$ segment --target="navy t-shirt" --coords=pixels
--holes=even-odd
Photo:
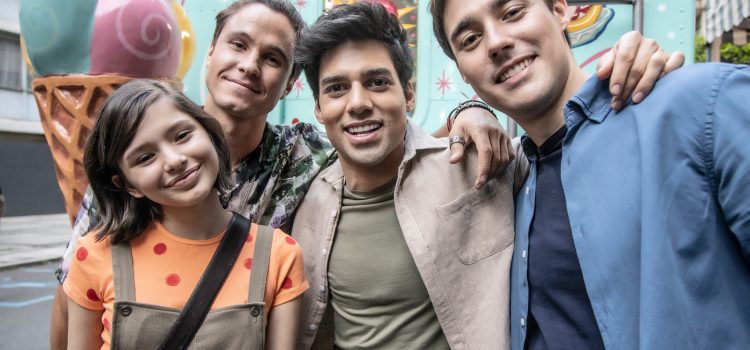
[[[537,149],[537,186],[535,208],[529,235],[528,262],[529,300],[529,311],[526,347],[530,349],[603,349],[604,346],[586,290],[572,235],[560,173],[563,140],[567,130],[564,126]],[[536,148],[532,142],[526,142],[524,146]]]

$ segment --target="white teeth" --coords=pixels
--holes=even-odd
[[[372,123],[374,124],[369,124],[355,127],[351,127],[346,129],[347,132],[353,134],[357,134],[369,132],[377,129],[381,127],[381,124],[377,123]]]
[[[531,64],[532,60],[533,59],[529,58],[527,59],[522,61],[517,64],[506,71],[501,77],[501,82],[502,82],[512,77],[526,68]]]

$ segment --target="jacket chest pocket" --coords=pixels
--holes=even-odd
[[[514,240],[513,220],[514,208],[511,186],[493,179],[480,189],[472,189],[451,202],[437,207],[437,214],[440,221],[438,225],[438,233],[445,244],[444,249],[453,252],[463,264],[474,264],[495,254],[511,246]]]

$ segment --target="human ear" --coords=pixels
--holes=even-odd
[[[207,69],[210,65],[211,58],[214,48],[214,44],[213,44],[209,47],[205,60],[205,65]]]
[[[566,0],[553,0],[553,5],[551,10],[559,19],[561,27],[560,29],[563,31],[567,28],[570,21],[570,19],[567,13],[568,5]]]
[[[294,82],[298,79],[291,76],[290,76],[287,82],[284,92],[282,96],[282,100],[284,98],[290,93],[294,86]]]
[[[406,104],[407,106],[407,112],[413,112],[413,111],[415,107],[415,95],[413,85],[411,81],[407,83],[407,85],[405,91],[404,90]]]
[[[321,112],[320,107],[319,100],[316,100],[315,103],[314,112],[316,119],[319,123],[324,124],[322,119],[321,116]]]

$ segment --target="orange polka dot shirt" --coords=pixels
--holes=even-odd
[[[131,242],[135,288],[135,297],[137,302],[177,308],[184,306],[225,233],[207,240],[190,240],[179,237],[169,232],[160,223],[153,223],[144,233]],[[78,246],[63,288],[68,298],[84,308],[103,312],[102,349],[109,349],[114,300],[114,292],[111,247],[108,238],[97,243],[93,232],[79,238]],[[264,300],[266,305],[276,306],[298,298],[309,286],[305,278],[301,250],[294,239],[277,229],[274,234]],[[253,264],[253,248],[258,226],[253,224],[245,244],[236,263],[213,304],[212,309],[247,303],[249,279]],[[270,308],[265,307],[266,317]]]

